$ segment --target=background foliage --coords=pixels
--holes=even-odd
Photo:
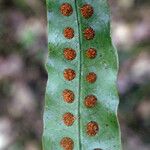
[[[45,87],[47,76],[44,67],[45,56],[47,55],[46,19],[46,15],[45,0],[0,0],[0,150],[41,150],[40,144],[42,131],[42,111],[44,99]],[[150,54],[149,50],[150,46],[149,42],[150,36],[149,26],[150,22],[149,16],[150,10],[150,2],[147,0],[109,0],[112,14],[112,34],[113,40],[118,50],[120,62],[120,69],[118,79],[118,85],[120,98],[120,102],[118,114],[122,132],[122,139],[124,150],[149,150],[150,148],[150,97],[149,91],[150,87]]]

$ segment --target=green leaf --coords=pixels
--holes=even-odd
[[[72,6],[73,12],[68,15],[70,16],[64,16],[60,10],[61,5],[67,1],[63,0],[47,0],[48,31],[49,55],[46,64],[48,74],[48,78],[45,99],[44,117],[43,148],[45,150],[88,150],[121,150],[120,133],[117,117],[117,108],[119,103],[116,84],[118,69],[118,62],[117,53],[111,42],[110,31],[110,21],[108,4],[106,0],[70,0],[66,2]],[[76,57],[72,60],[67,60],[64,56],[64,48],[73,48],[76,52]],[[64,78],[64,70],[70,68],[75,71],[76,75],[74,79],[69,81]],[[84,4],[90,4],[95,12],[89,11],[89,17],[85,18],[82,14],[81,11]],[[64,100],[63,93],[65,89],[71,90],[74,94],[74,100],[67,102]],[[74,31],[74,37],[70,39],[65,38],[63,32],[66,27],[71,27]],[[95,36],[92,38],[87,40],[85,37],[84,31],[90,26],[95,32]],[[97,51],[96,58],[87,58],[86,51],[90,48],[93,48]],[[93,95],[97,98],[96,105],[94,100],[85,105],[85,98],[89,95]],[[74,122],[66,117],[64,120],[63,115],[68,112],[75,116]],[[69,142],[65,144],[65,140],[62,144],[63,137],[67,137],[71,138],[73,143]],[[93,74],[87,78],[87,76],[90,72],[94,72],[97,77],[95,83],[94,80]],[[67,126],[64,121],[67,118],[67,123],[72,121],[72,123]],[[87,37],[90,33],[93,31],[87,31]],[[89,128],[87,128],[88,123],[91,123]],[[88,80],[93,81],[93,83],[89,83]],[[94,105],[89,108],[89,104]],[[92,124],[94,121],[96,125]],[[71,146],[68,149],[67,146]]]

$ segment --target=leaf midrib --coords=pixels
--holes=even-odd
[[[79,11],[78,2],[79,1],[75,0],[75,8],[77,20],[77,23],[78,27],[77,25],[78,31],[78,33],[79,37],[78,35],[79,41],[79,82],[78,86],[79,84],[78,89],[78,133],[79,133],[78,137],[79,143],[78,142],[79,146],[79,150],[81,150],[81,141],[80,126],[80,113],[81,115],[80,110],[80,105],[81,99],[80,101],[81,97],[81,70],[82,66],[81,61],[82,63],[81,58],[82,60],[81,55],[82,57],[81,52],[81,32],[82,34],[81,30],[81,26],[79,13],[80,13]]]

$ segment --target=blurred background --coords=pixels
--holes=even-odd
[[[44,97],[47,75],[44,66],[45,59],[47,54],[46,13],[45,0],[0,0],[0,150],[41,150],[42,120],[42,113],[44,101]],[[123,150],[150,150],[150,41],[150,0],[109,0],[110,5],[112,22],[111,21],[112,37],[114,42],[118,50],[119,55],[120,67],[118,79],[118,85],[120,100],[118,115],[121,126]]]

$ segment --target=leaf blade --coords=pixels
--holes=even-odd
[[[85,2],[78,0],[70,2],[74,11],[72,15],[68,17],[63,17],[59,10],[59,9],[63,1],[55,0],[57,1],[47,0],[49,32],[48,34],[49,50],[49,56],[47,62],[48,81],[47,83],[45,103],[44,118],[43,146],[44,150],[53,149],[58,150],[62,149],[60,142],[62,138],[66,136],[72,138],[74,142],[74,150],[91,150],[96,148],[100,148],[104,150],[121,150],[120,134],[117,116],[118,98],[116,86],[117,74],[118,69],[117,54],[111,42],[110,31],[110,22],[108,5],[106,0],[100,0],[96,1],[88,0],[86,2],[92,5],[94,9],[94,15],[88,19],[83,18],[80,12],[80,8]],[[86,126],[89,121],[94,121],[98,123],[100,129],[97,135],[93,137],[89,137],[86,132]],[[85,97],[90,94],[94,94],[98,98],[97,107],[90,109],[86,108],[83,102]],[[76,97],[73,104],[67,104],[63,102],[62,92],[65,88],[72,90]],[[63,58],[63,49],[70,46],[76,50],[77,56],[74,61],[68,61]],[[66,112],[70,112],[76,116],[76,121],[71,127],[67,127],[63,124],[62,115]],[[76,78],[70,82],[65,81],[63,77],[63,72],[65,68],[72,68],[76,73]],[[63,37],[63,29],[66,27],[72,27],[75,32],[75,37],[69,41]],[[95,31],[95,36],[93,40],[85,40],[83,32],[87,27],[92,27]],[[95,59],[90,60],[85,56],[86,50],[90,47],[94,47],[97,51],[97,55]],[[86,75],[90,72],[95,72],[97,75],[97,81],[93,84],[89,84],[86,80]]]

